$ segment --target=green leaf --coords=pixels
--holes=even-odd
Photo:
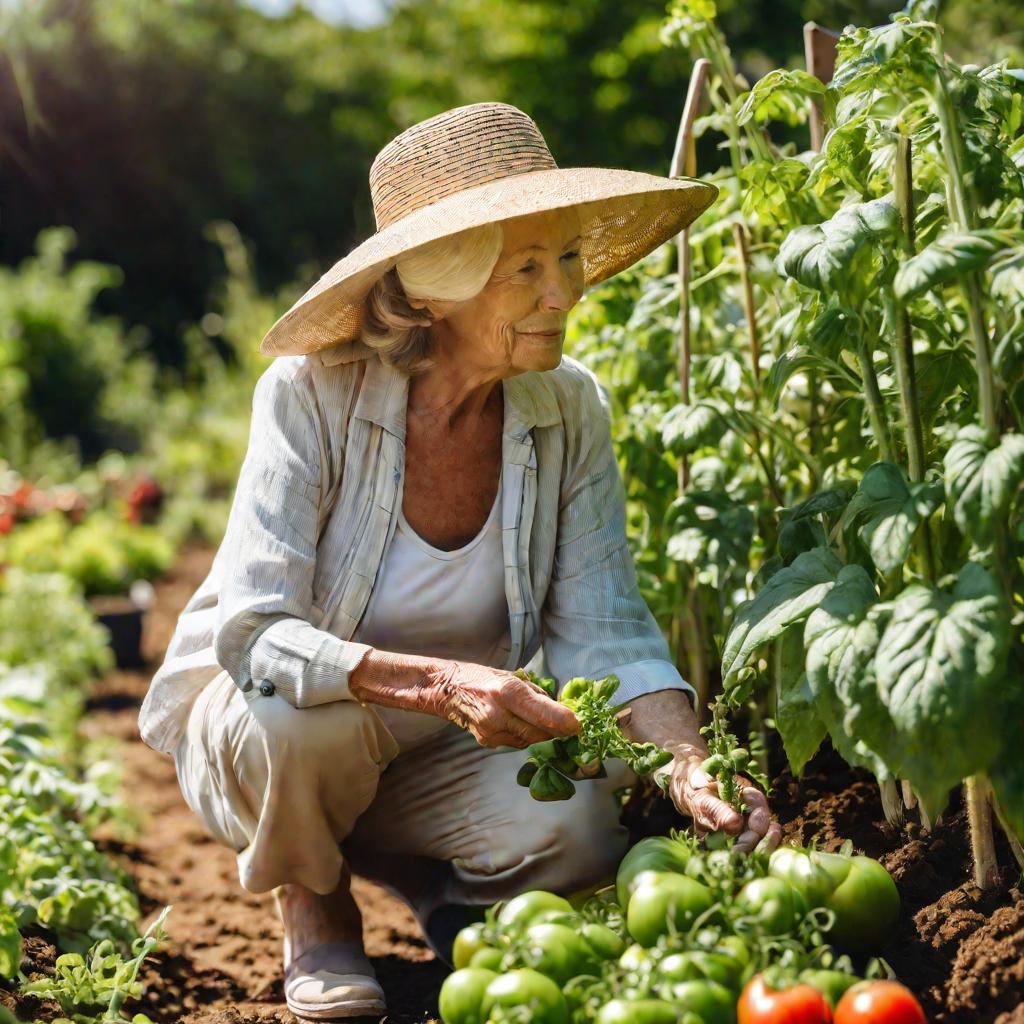
[[[808,101],[812,99],[821,100],[826,96],[826,87],[817,77],[801,70],[775,69],[762,77],[752,88],[735,117],[736,124],[743,125],[753,118],[759,123],[775,120],[783,120],[790,124],[804,123],[808,115]]]
[[[902,772],[908,777],[931,815],[942,811],[949,789],[964,777],[989,768],[999,751],[993,738],[1000,720],[1000,691],[1006,684],[1006,661],[1010,632],[1009,613],[996,582],[982,565],[972,562],[962,567],[951,595],[923,585],[911,585],[890,604],[891,613],[873,662],[880,695],[891,714],[901,752]]]
[[[854,521],[867,519],[859,530],[859,536],[868,549],[876,568],[887,574],[904,563],[909,555],[914,535],[919,526],[935,509],[941,499],[941,489],[938,484],[929,482],[908,485],[898,466],[885,460],[868,468],[841,522],[844,528]]]
[[[777,161],[760,160],[744,166],[741,171],[740,180],[743,186],[741,209],[745,216],[756,214],[763,220],[779,220],[785,223],[792,221],[793,217],[789,209],[794,197],[800,194],[806,183],[809,173],[807,165],[801,160],[789,158]]]
[[[818,713],[832,738],[833,745],[849,764],[867,768],[881,779],[895,774],[874,747],[884,747],[893,730],[890,717],[879,696],[874,676],[873,661],[880,637],[879,618],[872,614],[879,597],[869,575],[860,565],[842,567],[834,587],[808,619],[804,631],[807,675]]]
[[[803,668],[804,659],[802,629],[789,629],[776,643],[782,646],[778,654],[780,669],[777,680],[778,690],[775,719],[792,772],[797,778],[801,775],[804,767],[818,749],[826,734],[826,728],[816,710],[816,701]]]
[[[707,400],[690,405],[682,404],[677,405],[666,413],[659,427],[663,443],[671,451],[676,454],[690,454],[703,446],[716,444],[725,431],[727,425],[716,405]]]
[[[779,532],[778,549],[784,563],[788,565],[803,552],[827,545],[827,539],[824,529],[820,523],[811,518],[801,518],[785,522],[781,527]]]
[[[897,299],[909,301],[929,290],[986,265],[1006,247],[1007,240],[1004,234],[996,231],[980,231],[972,233],[945,233],[901,265],[894,279],[894,288]]]
[[[1008,707],[1002,731],[1002,753],[991,766],[989,776],[1002,815],[1019,839],[1024,837],[1024,757],[1019,756],[1024,747],[1024,696],[1017,694]]]
[[[781,245],[777,260],[779,272],[795,279],[806,286],[820,291],[846,293],[856,283],[853,263],[858,254],[869,243],[889,242],[893,238],[898,221],[898,213],[894,204],[886,198],[844,207],[828,221],[818,225],[797,228],[788,235]]]
[[[667,528],[674,531],[669,538],[666,549],[668,557],[696,570],[717,565],[719,573],[728,565],[747,563],[755,526],[754,514],[748,507],[735,501],[725,491],[704,491],[690,490],[680,497],[671,505],[666,522]],[[710,583],[717,585],[718,575]]]
[[[0,906],[0,976],[9,979],[13,979],[17,976],[22,956],[22,938],[14,916],[8,908]]]
[[[819,364],[818,357],[804,349],[794,347],[780,356],[772,365],[765,379],[765,396],[772,405],[777,407],[780,397],[785,386],[794,375],[815,370]]]
[[[996,447],[989,447],[984,429],[974,424],[960,430],[946,455],[944,463],[944,478],[947,500],[952,509],[956,523],[965,536],[984,545],[992,541],[995,524],[1004,519],[1014,496],[1024,479],[1024,436],[1017,434],[1004,434]]]
[[[774,573],[754,598],[740,606],[726,640],[722,658],[723,682],[727,687],[737,679],[739,673],[760,646],[779,636],[792,625],[805,619],[822,600],[831,588],[842,565],[831,550],[820,548],[800,554],[791,564]]]

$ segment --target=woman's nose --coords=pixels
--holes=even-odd
[[[547,276],[541,300],[541,306],[548,309],[569,310],[578,300],[578,295],[571,276],[560,268],[554,274]]]

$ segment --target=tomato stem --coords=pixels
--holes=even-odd
[[[975,883],[983,890],[993,890],[999,886],[999,870],[995,849],[990,798],[991,791],[987,779],[982,775],[974,775],[965,780],[965,794],[969,819]]]

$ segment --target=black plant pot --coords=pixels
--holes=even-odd
[[[92,597],[89,602],[98,621],[107,628],[110,635],[110,645],[114,653],[116,666],[120,668],[139,668],[145,664],[142,649],[143,620],[146,608],[127,595]]]

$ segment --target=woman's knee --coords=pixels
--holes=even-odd
[[[565,892],[589,885],[614,875],[628,844],[628,832],[619,822],[619,806],[612,794],[595,783],[580,783],[575,796],[567,803],[534,805],[535,809],[518,832],[519,844],[508,848],[499,868],[515,871],[518,863],[529,887]]]
[[[370,709],[354,701],[340,700],[305,708],[296,708],[277,693],[250,700],[249,709],[270,749],[328,761],[334,767],[341,767],[350,760],[367,766],[374,765],[381,771],[397,755],[397,745],[376,714]]]

